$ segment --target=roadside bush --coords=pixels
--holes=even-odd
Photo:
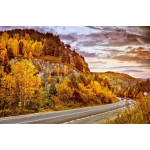
[[[0,117],[5,117],[11,115],[11,110],[7,109],[5,110],[0,110]]]
[[[71,99],[73,92],[70,87],[63,83],[64,84],[59,84],[57,87],[57,94],[60,100],[64,101],[68,101],[70,97]]]

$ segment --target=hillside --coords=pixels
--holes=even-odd
[[[30,58],[28,57],[36,58],[40,58],[44,60],[56,63],[66,64],[66,65],[71,67],[81,72],[85,71],[85,73],[90,74],[90,69],[89,71],[88,65],[85,61],[83,56],[75,52],[75,50],[70,50],[71,46],[67,44],[65,44],[60,40],[59,36],[54,35],[51,33],[41,33],[32,29],[22,29],[24,30],[19,29],[15,29],[15,30],[0,32],[0,51],[1,55],[0,59],[0,63],[8,61],[12,58],[19,58],[17,57],[26,58]]]
[[[107,79],[113,87],[114,88],[114,92],[117,93],[121,91],[129,86],[134,86],[137,82],[141,82],[141,80],[136,78],[134,78],[126,74],[120,73],[112,72],[98,73],[94,72],[91,74],[98,74],[99,76],[100,77],[104,79],[107,78]]]

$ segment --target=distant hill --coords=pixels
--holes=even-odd
[[[114,92],[117,93],[121,91],[129,86],[134,86],[137,82],[141,82],[143,80],[135,78],[130,76],[126,74],[114,72],[110,72],[100,73],[93,72],[92,74],[98,74],[99,76],[100,77],[104,79],[107,78],[107,79],[110,83],[114,89]]]

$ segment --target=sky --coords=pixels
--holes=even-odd
[[[138,78],[150,78],[150,27],[144,26],[0,26],[0,31],[15,29],[31,28],[43,33],[49,32],[55,35],[59,35],[60,39],[66,44],[70,44],[72,51],[74,48],[76,52],[84,56],[85,60],[89,65],[91,72],[105,72],[109,71],[123,73],[128,74],[133,77]]]

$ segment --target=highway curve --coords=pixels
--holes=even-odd
[[[79,119],[90,116],[103,113],[106,112],[114,110],[118,108],[118,106],[120,106],[124,107],[125,105],[125,100],[121,100],[121,98],[118,98],[120,101],[116,103],[111,104],[103,105],[98,106],[90,107],[75,109],[60,111],[49,112],[43,113],[39,113],[27,115],[13,117],[1,118],[0,120],[0,124],[59,124],[74,120]],[[135,102],[131,100],[127,100],[129,101],[129,104],[133,104]]]

